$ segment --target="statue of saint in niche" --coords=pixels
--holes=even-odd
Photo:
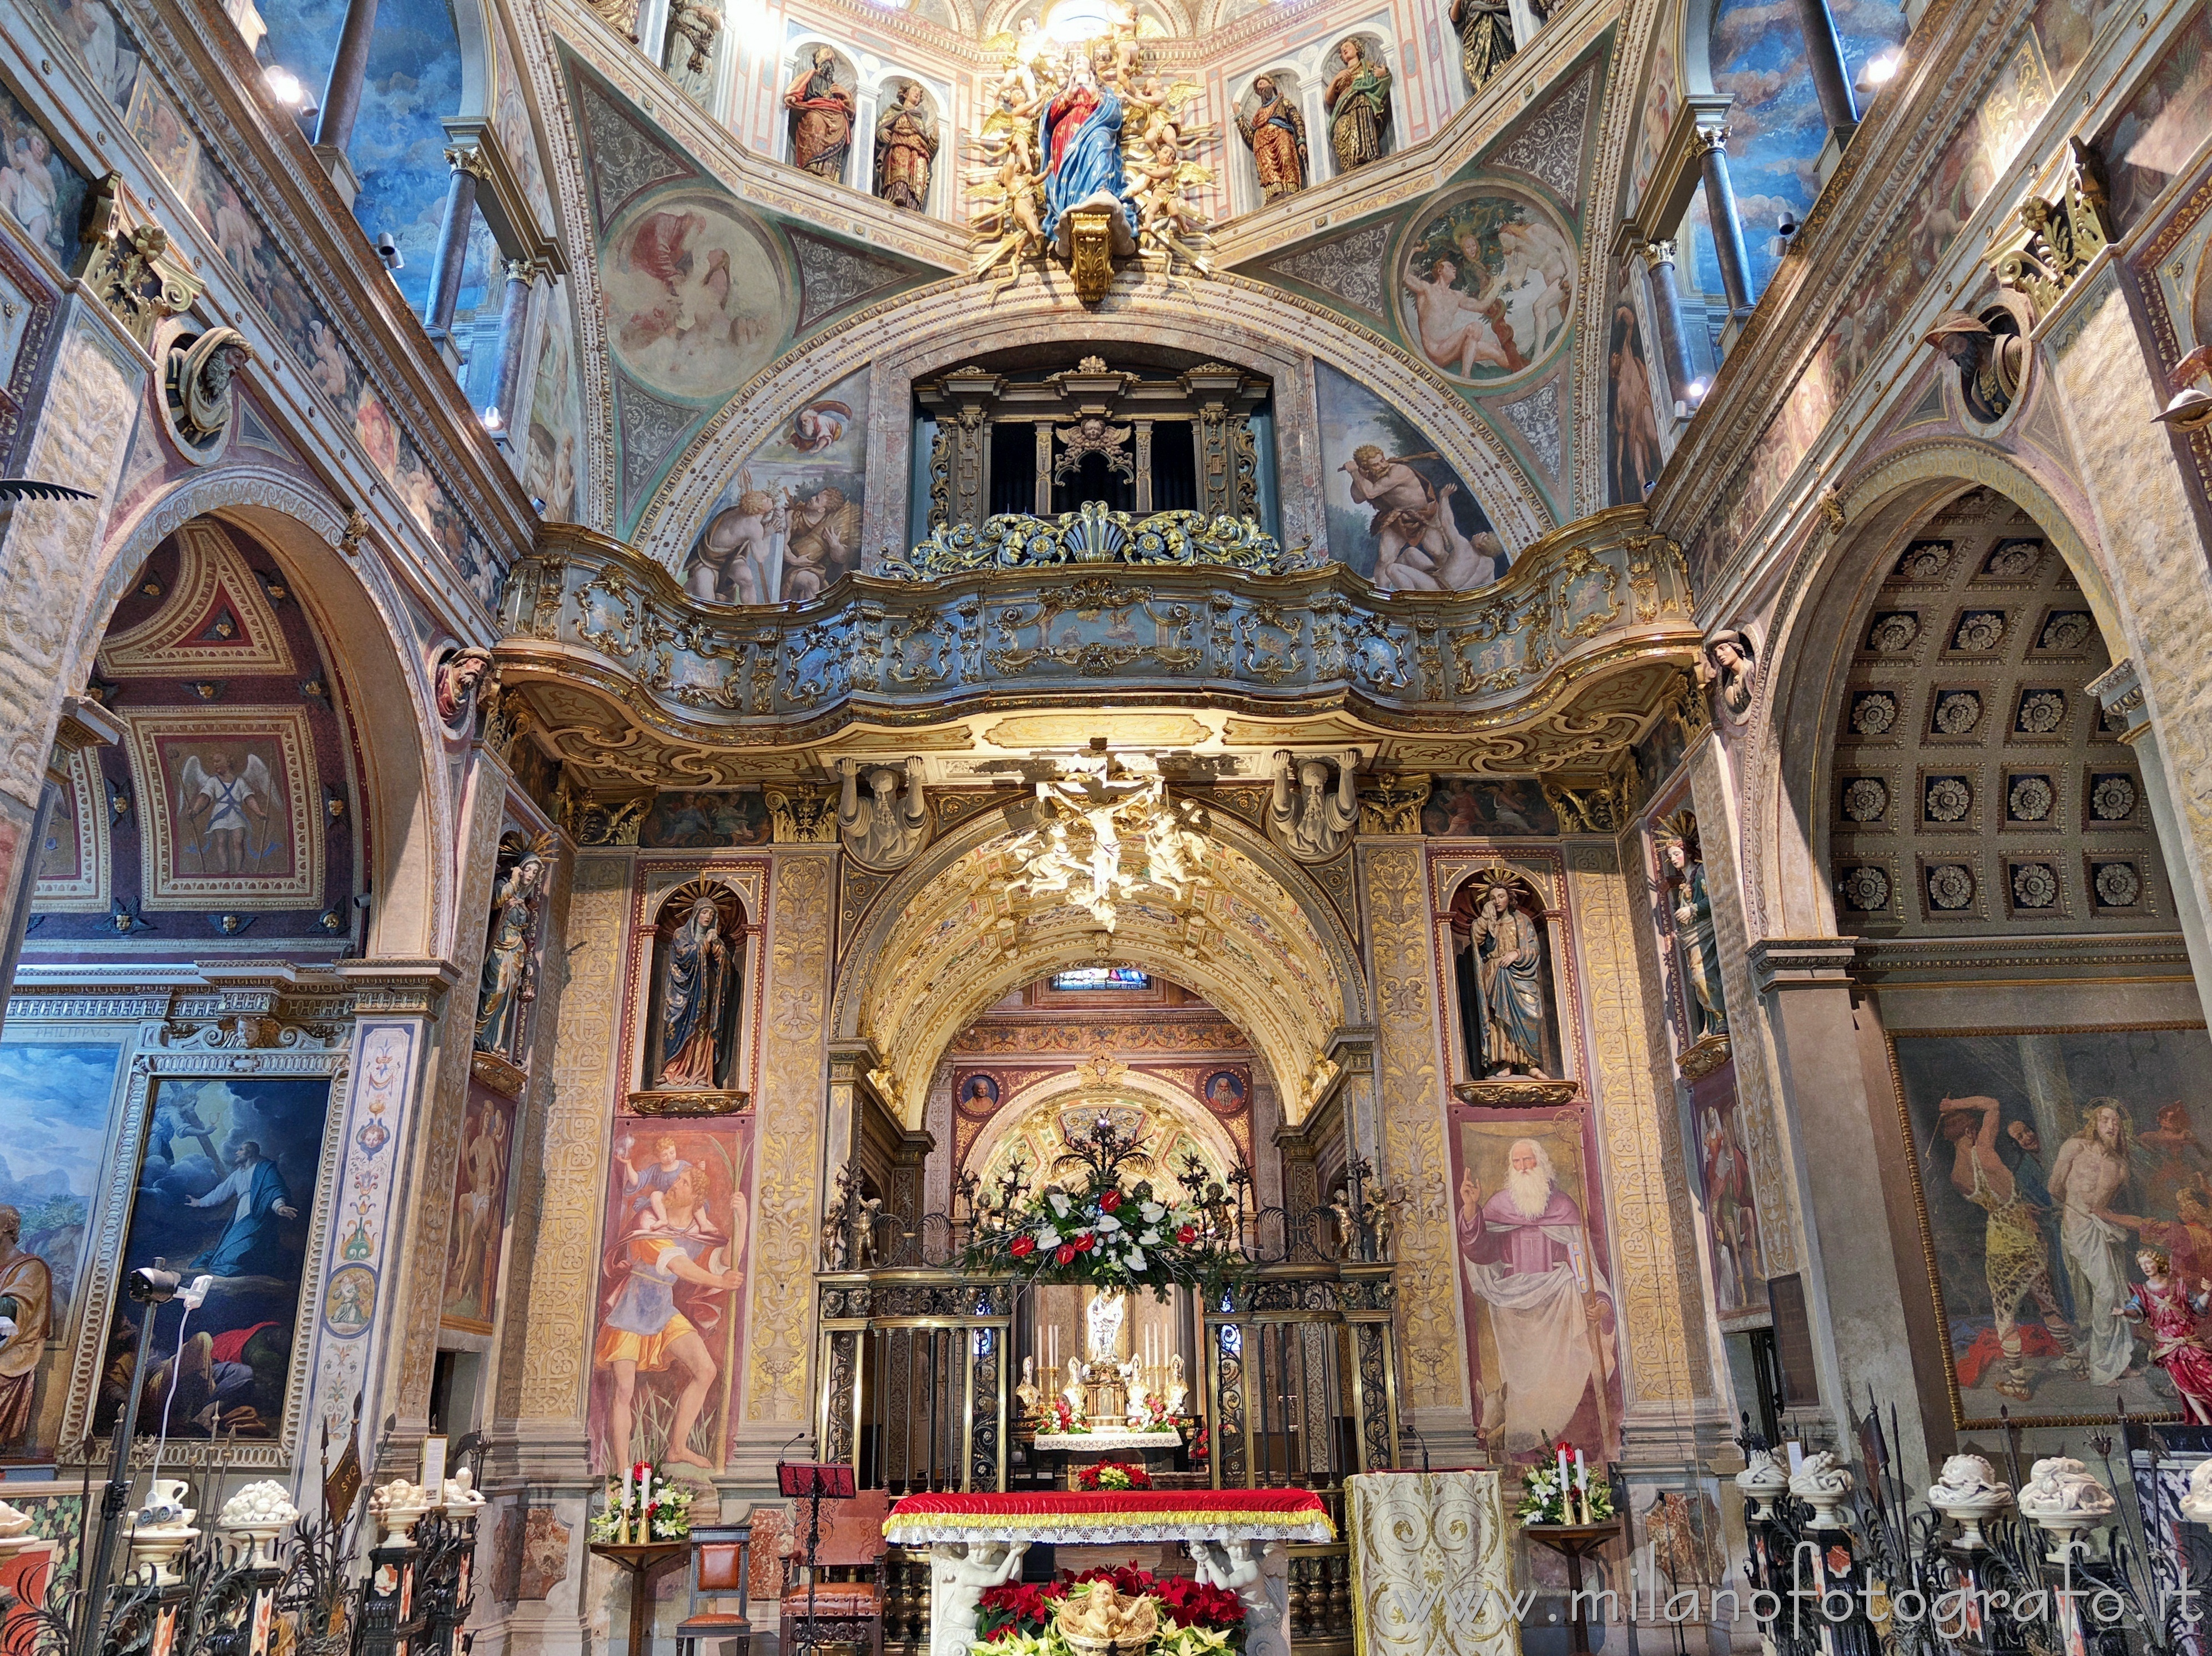
[[[940,143],[936,119],[924,104],[924,90],[919,82],[901,81],[896,102],[878,120],[875,131],[875,195],[893,205],[918,211],[927,210],[933,165]]]
[[[1471,90],[1479,92],[1516,52],[1516,43],[1507,0],[1454,0],[1449,17],[1460,38],[1462,70]]]
[[[1728,1032],[1728,1024],[1718,966],[1718,950],[1695,817],[1684,810],[1662,822],[1656,837],[1674,921],[1674,935],[1683,969],[1692,1038]]]
[[[536,1000],[536,957],[539,910],[546,874],[545,843],[526,842],[519,832],[502,836],[501,868],[496,877],[473,1043],[475,1048],[520,1063],[526,1032],[526,1009]]]
[[[653,1090],[696,1092],[728,1089],[731,1083],[737,1032],[742,940],[736,933],[736,904],[726,892],[701,884],[681,889],[663,906],[653,984],[653,1059],[647,1067],[647,1085]]]
[[[1303,113],[1283,94],[1273,77],[1264,75],[1256,77],[1251,91],[1257,105],[1249,114],[1240,110],[1237,117],[1239,131],[1253,155],[1264,203],[1303,191],[1309,182],[1310,155]]]
[[[1451,907],[1456,971],[1470,1074],[1480,1078],[1517,1075],[1545,1079],[1547,1052],[1554,1048],[1547,1007],[1549,997],[1539,907],[1527,886],[1510,878],[1478,876],[1465,886]]]
[[[852,142],[856,106],[853,91],[837,80],[837,53],[825,43],[814,47],[808,69],[796,76],[783,100],[789,114],[793,164],[825,179],[842,182]]]
[[[1379,160],[1385,152],[1390,117],[1389,89],[1393,74],[1389,68],[1370,59],[1365,44],[1356,37],[1347,37],[1338,43],[1337,54],[1343,67],[1330,79],[1324,93],[1324,107],[1329,116],[1330,140],[1339,174],[1346,173]]]

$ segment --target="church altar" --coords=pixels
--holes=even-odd
[[[1085,1545],[1133,1541],[1189,1543],[1200,1581],[1235,1592],[1246,1607],[1245,1656],[1289,1656],[1286,1546],[1334,1541],[1335,1528],[1321,1498],[1309,1490],[1279,1489],[936,1494],[905,1496],[895,1505],[884,1525],[884,1536],[895,1544],[932,1548],[931,1656],[967,1656],[982,1592],[1019,1578],[1023,1555],[1034,1543]]]

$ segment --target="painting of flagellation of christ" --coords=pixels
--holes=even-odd
[[[2153,1361],[2149,1333],[2122,1311],[2145,1275],[2140,1256],[2154,1249],[2190,1287],[2212,1274],[2212,1114],[2201,1101],[2201,1079],[2212,1066],[2212,1044],[2201,1026],[1893,1035],[1891,1049],[1905,1130],[1916,1164],[1928,1277],[1947,1336],[1943,1355],[1959,1426],[1994,1427],[2002,1407],[2020,1423],[2083,1422],[2177,1412],[2180,1403],[2170,1379]]]

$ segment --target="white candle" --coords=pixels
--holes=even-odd
[[[1563,1522],[1572,1522],[1572,1510],[1570,1502],[1568,1457],[1566,1448],[1562,1445],[1557,1451],[1557,1467],[1562,1519]]]
[[[1577,1447],[1574,1455],[1577,1483],[1579,1493],[1587,1498],[1589,1485],[1583,1451]]]
[[[641,1464],[639,1470],[639,1509],[642,1513],[650,1504],[651,1487],[651,1476],[649,1464]]]
[[[623,1475],[622,1508],[626,1513],[629,1506],[633,1489],[634,1467],[625,1466]]]

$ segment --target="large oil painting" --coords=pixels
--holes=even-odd
[[[1578,259],[1574,235],[1554,210],[1533,195],[1486,183],[1449,198],[1424,218],[1401,250],[1396,277],[1404,331],[1433,367],[1456,379],[1482,383],[1514,379],[1546,361],[1565,338],[1575,307]]]
[[[2131,228],[2156,198],[2186,168],[2212,125],[2212,15],[2200,8],[2174,37],[2104,137],[2101,146],[2107,158],[2114,217],[2122,230]]]
[[[1767,1311],[1766,1276],[1758,1213],[1732,1062],[1727,1062],[1690,1083],[1691,1151],[1698,1176],[1716,1308],[1723,1319],[1759,1315]]]
[[[1613,506],[1643,502],[1656,481],[1662,462],[1653,366],[1628,283],[1629,271],[1624,268],[1611,303],[1607,337],[1608,457],[1608,500]]]
[[[684,584],[694,598],[745,605],[810,600],[840,576],[860,568],[869,370],[862,368],[815,394],[750,454],[713,504],[684,571]]]
[[[1621,1405],[1617,1337],[1618,1312],[1602,1217],[1602,1196],[1594,1187],[1595,1150],[1582,1110],[1503,1111],[1452,1107],[1453,1215],[1480,1431],[1493,1458],[1520,1464],[1540,1459],[1563,1437],[1606,1455],[1618,1441]]]
[[[1387,591],[1460,591],[1487,587],[1505,572],[1509,560],[1480,502],[1453,466],[1413,425],[1364,385],[1318,361],[1315,371],[1323,456],[1324,489],[1330,555]]]
[[[52,1460],[58,1399],[52,1388],[65,1382],[67,1336],[85,1260],[92,1208],[106,1144],[120,1049],[113,1044],[8,1042],[0,1049],[0,1310],[14,1324],[14,1332],[0,1341],[0,1462]]]
[[[120,1269],[127,1272],[163,1259],[188,1281],[203,1274],[213,1279],[206,1301],[188,1319],[181,1300],[156,1308],[148,1371],[135,1372],[138,1308],[117,1296],[93,1424],[95,1433],[108,1433],[131,1383],[141,1385],[138,1434],[158,1434],[165,1412],[171,1437],[236,1434],[242,1439],[268,1440],[280,1435],[332,1087],[328,1078],[162,1078],[156,1081]]]
[[[1542,837],[1557,836],[1561,831],[1556,811],[1545,795],[1540,783],[1534,778],[1445,777],[1432,778],[1431,795],[1421,808],[1422,832],[1431,837]]]
[[[1947,1336],[1944,1356],[1960,1427],[1995,1426],[2002,1406],[2019,1422],[2094,1421],[2178,1410],[2175,1387],[2154,1361],[2148,1333],[2120,1312],[2144,1276],[2138,1253],[2161,1251],[2186,1284],[2212,1275],[2212,1112],[2199,1100],[2212,1050],[2203,1028],[2109,1029],[1897,1035],[1891,1043],[1905,1129],[1918,1169],[1929,1273]]]
[[[474,1081],[469,1089],[447,1233],[447,1256],[441,1308],[442,1324],[468,1332],[490,1333],[494,1325],[514,1149],[515,1101]]]
[[[623,1117],[615,1124],[592,1351],[589,1431],[593,1470],[599,1472],[649,1459],[670,1475],[704,1485],[727,1458],[742,1332],[741,1292],[748,1274],[748,1179],[751,1124],[741,1117],[688,1121]]]
[[[33,243],[46,250],[58,265],[67,265],[75,253],[76,228],[88,182],[85,175],[62,158],[42,125],[3,87],[0,87],[0,208]]]

